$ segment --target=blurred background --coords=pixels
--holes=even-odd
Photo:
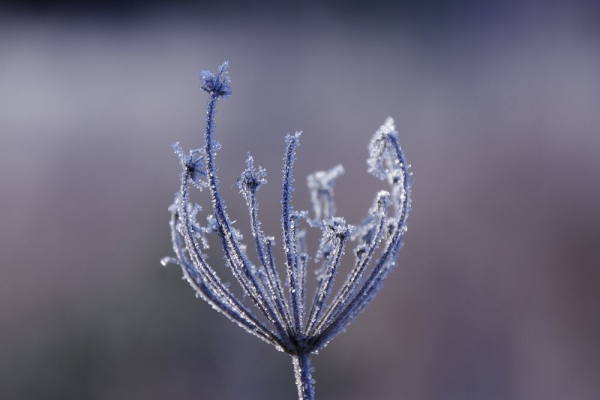
[[[504,400],[600,399],[600,5],[594,1],[352,1],[239,4],[235,2],[110,0],[99,2],[12,0],[0,4],[0,399],[293,399],[296,395],[290,358],[242,331],[195,297],[176,266],[161,267],[158,260],[171,253],[167,210],[178,187],[179,164],[169,145],[179,140],[185,148],[200,146],[206,95],[198,90],[198,71],[230,60],[233,96],[219,103],[217,137],[223,146],[218,157],[223,192],[230,213],[240,227],[247,225],[245,206],[234,182],[243,169],[246,150],[267,170],[270,183],[258,193],[264,230],[279,238],[279,189],[285,133],[304,130],[296,171],[295,208],[310,209],[304,175],[342,163],[347,171],[336,186],[339,213],[355,224],[364,216],[377,190],[386,187],[366,172],[367,143],[386,116],[394,116],[414,176],[413,209],[398,266],[371,307],[314,359],[317,399]],[[213,247],[210,260],[222,273],[220,251]],[[206,193],[196,199],[208,209]]]

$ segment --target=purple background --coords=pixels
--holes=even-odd
[[[336,187],[339,213],[355,224],[364,215],[381,183],[366,173],[367,142],[386,116],[394,116],[414,175],[413,210],[399,265],[368,310],[314,359],[317,399],[504,400],[591,400],[600,398],[600,7],[592,2],[350,2],[247,5],[181,2],[167,8],[135,1],[94,3],[13,1],[0,9],[0,399],[293,399],[295,394],[290,359],[240,330],[195,297],[176,267],[161,268],[159,258],[170,254],[167,208],[178,186],[179,164],[169,145],[178,140],[186,148],[200,145],[206,95],[198,91],[198,71],[229,59],[234,95],[219,104],[217,138],[224,145],[218,156],[223,193],[237,226],[247,226],[247,212],[235,185],[248,149],[268,172],[269,184],[258,194],[264,229],[279,240],[279,185],[285,133],[304,130],[297,166],[296,209],[310,208],[304,175],[342,163],[347,171]],[[222,257],[214,248],[209,258],[217,267]]]

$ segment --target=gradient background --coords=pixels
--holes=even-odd
[[[179,163],[169,146],[178,140],[187,148],[200,145],[206,95],[198,91],[198,71],[230,60],[233,96],[219,104],[217,137],[223,146],[218,158],[223,192],[233,218],[246,225],[246,211],[234,183],[243,168],[247,149],[270,172],[259,198],[264,229],[279,238],[279,185],[285,133],[304,129],[297,167],[296,209],[310,208],[304,175],[342,162],[347,172],[335,189],[340,214],[358,223],[382,184],[366,173],[366,144],[388,114],[395,118],[414,176],[413,211],[399,265],[369,309],[314,360],[317,399],[494,400],[591,400],[600,398],[600,6],[595,1],[384,1],[240,5],[233,2],[173,2],[166,8],[156,1],[52,2],[14,0],[0,5],[0,399],[295,399],[291,359],[240,330],[195,297],[176,267],[161,268],[158,259],[171,253],[167,209],[178,186]],[[218,265],[221,255],[215,251],[210,258]]]

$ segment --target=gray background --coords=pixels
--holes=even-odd
[[[179,140],[186,148],[200,145],[206,95],[198,90],[198,69],[215,67],[224,59],[230,60],[233,96],[219,103],[216,138],[224,145],[218,156],[223,193],[233,218],[245,227],[248,218],[234,182],[243,168],[247,149],[268,172],[269,184],[258,193],[264,229],[279,241],[279,185],[285,133],[303,129],[297,167],[296,209],[310,208],[304,175],[342,162],[347,171],[336,187],[339,213],[356,224],[383,185],[366,173],[367,142],[387,116],[394,116],[415,178],[412,214],[399,265],[368,310],[314,359],[317,399],[512,400],[590,400],[600,398],[600,112],[600,8],[592,2],[346,2],[249,5],[181,2],[163,8],[157,3],[103,1],[96,3],[13,1],[0,8],[0,399],[293,399],[295,394],[290,359],[240,330],[195,297],[176,267],[161,267],[158,259],[170,253],[167,209],[178,186],[179,163],[169,146]],[[209,258],[218,269],[222,255],[214,248]]]

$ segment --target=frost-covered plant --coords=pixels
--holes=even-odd
[[[410,207],[410,175],[393,121],[390,117],[376,132],[370,142],[368,163],[369,171],[378,178],[387,180],[392,190],[378,192],[365,219],[357,226],[348,225],[344,218],[337,217],[333,196],[335,180],[344,172],[341,164],[328,171],[314,173],[307,178],[315,216],[311,219],[307,213],[294,210],[292,204],[293,167],[301,132],[286,136],[281,200],[283,240],[287,278],[284,285],[279,275],[273,255],[274,238],[264,234],[258,220],[257,192],[266,182],[266,171],[261,167],[256,168],[252,157],[248,154],[245,169],[238,180],[238,187],[247,204],[258,266],[250,260],[241,241],[242,236],[227,213],[220,191],[215,160],[220,145],[214,140],[215,108],[218,100],[231,95],[230,80],[227,74],[228,62],[223,62],[215,74],[207,70],[200,71],[201,88],[209,94],[203,147],[185,153],[177,143],[173,147],[182,167],[180,188],[170,209],[172,242],[175,256],[163,259],[162,264],[175,263],[182,268],[184,277],[202,299],[250,333],[292,356],[299,399],[314,399],[314,381],[311,376],[310,356],[324,347],[352,321],[377,294],[394,265],[407,227],[406,222]],[[216,235],[220,241],[226,264],[256,308],[263,314],[267,322],[260,320],[232,292],[207,262],[207,255],[202,251],[208,247],[207,235]],[[303,221],[310,226],[322,229],[322,236],[314,260],[322,265],[317,271],[317,287],[310,307],[306,302],[306,282],[309,259],[304,238],[306,232],[299,227]],[[332,286],[347,244],[355,241],[355,266],[335,296],[331,298]],[[202,207],[190,201],[191,185],[201,190],[208,188],[212,202],[212,212],[207,216],[207,225],[201,226],[196,219]],[[374,261],[376,250],[382,245],[379,258]],[[387,212],[391,205],[395,211]]]

